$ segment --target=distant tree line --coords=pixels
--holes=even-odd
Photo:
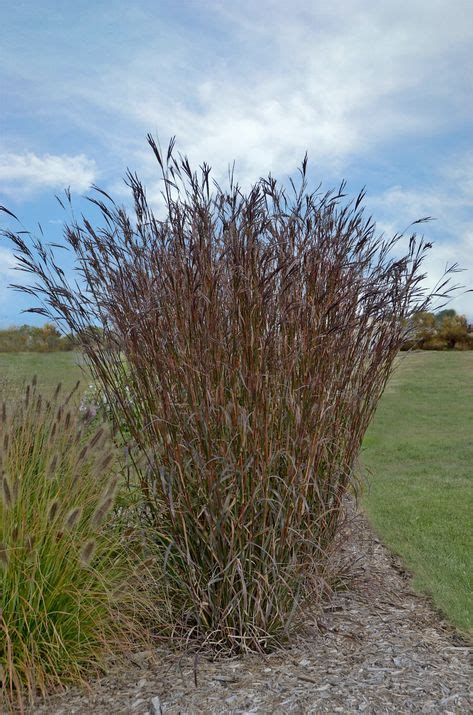
[[[63,336],[52,323],[47,323],[41,327],[27,325],[15,326],[0,330],[0,352],[39,352],[44,353],[48,352],[69,351],[74,349],[76,345],[74,339],[70,336]]]
[[[473,349],[473,325],[469,324],[466,317],[458,314],[452,309],[445,309],[436,314],[424,311],[417,314],[411,320],[411,329],[409,335],[402,348],[404,350],[416,349],[433,350],[445,350],[449,349],[466,350]],[[78,337],[70,335],[62,335],[52,323],[45,323],[42,327],[38,327],[29,325],[15,326],[0,330],[0,352],[51,352],[70,351],[95,339],[100,336],[102,330],[92,325]]]
[[[473,325],[469,324],[466,316],[457,314],[454,309],[445,309],[436,314],[424,311],[419,313],[411,319],[411,330],[409,338],[405,343],[402,349],[447,350],[447,349],[468,350],[473,349]]]

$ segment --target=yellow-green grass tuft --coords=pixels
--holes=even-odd
[[[70,683],[79,683],[99,670],[108,651],[119,653],[133,639],[138,642],[144,633],[131,615],[138,612],[141,602],[136,577],[137,554],[128,540],[125,552],[123,532],[114,513],[113,504],[118,487],[116,455],[111,452],[104,470],[103,429],[91,427],[63,405],[42,399],[32,384],[22,398],[3,406],[0,427],[0,661],[3,705],[21,705],[36,695]]]

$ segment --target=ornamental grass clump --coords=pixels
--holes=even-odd
[[[282,637],[306,596],[320,594],[325,559],[343,514],[344,496],[353,488],[360,445],[403,340],[410,317],[430,303],[423,289],[422,263],[429,244],[413,236],[404,244],[401,236],[385,239],[363,211],[363,193],[350,203],[345,197],[343,184],[338,192],[309,191],[306,159],[289,190],[269,175],[244,193],[230,176],[228,189],[213,183],[207,165],[195,173],[185,158],[175,156],[172,143],[164,156],[152,137],[148,137],[163,178],[164,214],[156,215],[136,174],[126,176],[135,203],[132,215],[99,189],[90,199],[101,215],[103,225],[97,229],[86,219],[68,224],[64,237],[80,275],[78,283],[69,283],[44,240],[9,232],[23,270],[33,275],[36,283],[28,289],[42,302],[37,310],[79,337],[96,381],[114,411],[117,424],[130,435],[133,449],[147,461],[140,474],[144,518],[151,526],[166,592],[169,629],[176,636],[198,639],[225,650],[268,649]]]
[[[27,387],[23,398],[3,403],[0,414],[0,705],[24,705],[40,693],[44,694],[67,684],[80,683],[99,670],[107,653],[119,653],[134,638],[138,643],[143,637],[142,627],[133,623],[134,614],[138,614],[141,601],[139,585],[134,573],[137,561],[124,551],[124,536],[112,518],[118,487],[116,455],[106,447],[106,431],[102,428],[93,428],[75,414],[69,400],[44,400],[33,385]]]

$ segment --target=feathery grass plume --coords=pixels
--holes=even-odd
[[[93,671],[98,672],[107,653],[119,654],[127,649],[131,639],[144,644],[144,628],[137,620],[143,612],[145,597],[143,589],[132,593],[136,561],[142,558],[138,543],[128,541],[125,549],[124,526],[108,503],[99,523],[91,523],[97,507],[108,490],[121,491],[117,479],[117,460],[113,459],[103,468],[103,450],[97,442],[94,448],[89,443],[86,457],[77,465],[84,441],[75,439],[78,423],[71,406],[71,418],[55,399],[49,404],[30,391],[30,400],[13,399],[0,431],[10,434],[8,451],[4,453],[0,439],[0,462],[5,471],[0,488],[0,661],[5,684],[0,694],[0,711],[15,705],[25,709],[28,699],[71,683],[82,683]],[[62,416],[59,428],[53,433],[59,411]]]
[[[82,507],[75,507],[70,510],[66,517],[64,521],[64,528],[69,529],[74,528],[77,524],[82,514]]]
[[[48,517],[50,522],[54,520],[58,512],[59,506],[59,500],[55,500],[51,502],[48,512]]]
[[[94,448],[96,445],[100,443],[100,441],[104,435],[105,432],[103,428],[101,428],[97,430],[97,431],[93,436],[89,444],[90,448]]]
[[[107,497],[98,507],[94,514],[92,518],[92,527],[96,528],[101,525],[107,515],[110,511],[113,505],[113,497]]]
[[[54,476],[55,473],[57,468],[58,462],[58,455],[54,454],[49,465],[47,469],[48,474],[52,476]],[[54,430],[54,434],[51,435],[54,437],[55,432]]]
[[[50,440],[54,440],[56,433],[57,428],[57,424],[55,420],[51,428],[50,434],[49,436]]]
[[[428,307],[433,297],[425,292],[423,266],[430,244],[417,236],[385,238],[363,209],[364,191],[350,202],[344,182],[337,191],[310,190],[307,159],[302,162],[299,179],[282,186],[271,174],[244,192],[231,175],[228,187],[215,186],[206,163],[195,173],[185,157],[175,155],[173,141],[164,155],[151,135],[148,139],[162,175],[165,216],[155,216],[139,178],[130,171],[126,178],[135,204],[132,216],[99,188],[89,199],[104,219],[102,228],[72,219],[64,235],[82,280],[70,283],[51,250],[40,237],[6,231],[24,270],[33,280],[27,291],[41,302],[36,310],[78,338],[93,375],[126,442],[133,443],[145,463],[140,473],[144,524],[154,523],[154,539],[167,593],[171,633],[200,639],[229,650],[267,649],[284,635],[305,597],[320,594],[320,572],[343,514],[345,494],[356,487],[356,464],[362,440],[407,332],[410,318]],[[449,292],[447,275],[434,292],[440,300]]]
[[[80,555],[80,563],[83,567],[87,567],[90,563],[95,552],[96,544],[95,540],[91,539],[86,542],[86,543],[81,550]]]
[[[110,480],[104,492],[103,497],[105,499],[109,497],[114,497],[116,493],[119,483],[119,476],[115,474]]]
[[[72,389],[67,396],[65,400],[65,405],[68,405],[72,398],[77,392],[81,383],[79,379],[75,385]]]
[[[7,548],[4,543],[0,542],[0,566],[1,566],[5,569],[7,568],[9,559],[8,558],[8,553]]]
[[[113,454],[109,453],[103,459],[101,463],[101,469],[107,469],[111,464],[113,460]]]
[[[91,445],[85,444],[81,449],[78,455],[77,460],[77,464],[83,463],[88,452],[89,446]]]
[[[9,508],[12,504],[13,499],[12,498],[12,494],[9,485],[7,477],[5,473],[2,477],[2,490],[3,500],[5,508]]]

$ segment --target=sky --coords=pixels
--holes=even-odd
[[[211,163],[215,178],[223,183],[234,160],[236,176],[244,187],[270,172],[284,181],[295,173],[307,149],[312,183],[329,189],[346,178],[351,195],[366,187],[368,209],[386,234],[404,230],[414,221],[425,216],[436,217],[421,230],[434,245],[426,265],[428,286],[433,286],[448,264],[458,263],[465,271],[454,278],[466,288],[473,288],[473,0],[333,0],[135,0],[18,1],[3,4],[0,31],[0,202],[19,217],[23,226],[33,231],[39,222],[48,241],[60,241],[65,216],[54,196],[69,186],[80,211],[87,206],[82,197],[96,183],[126,205],[129,200],[123,177],[128,166],[142,177],[149,197],[159,203],[160,188],[156,164],[145,140],[149,131],[164,144],[175,134],[178,151],[189,156],[192,164]],[[0,238],[0,327],[43,319],[21,313],[32,301],[7,287],[20,279],[8,241]],[[449,306],[473,319],[473,293],[461,291]],[[0,219],[2,227],[16,227],[6,216]]]

